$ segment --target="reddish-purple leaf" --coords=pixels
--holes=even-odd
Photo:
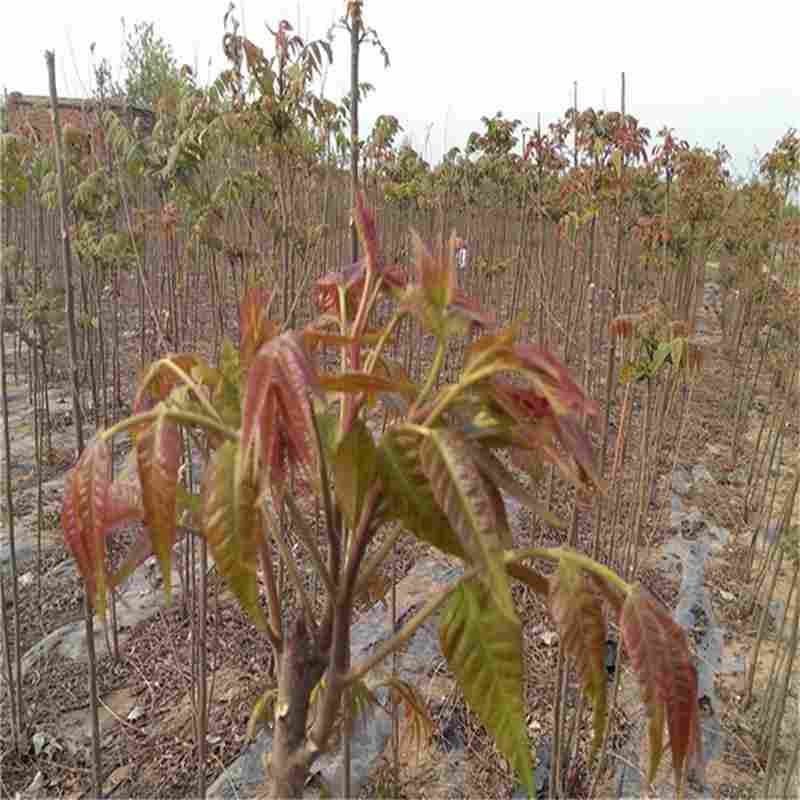
[[[604,735],[607,716],[607,675],[605,665],[606,638],[606,626],[600,599],[589,587],[579,570],[566,561],[562,561],[556,574],[550,580],[549,607],[565,649],[575,660],[575,665],[585,693],[593,705],[593,732],[592,755],[598,751]]]
[[[168,604],[171,597],[171,570],[172,552],[176,536],[177,522],[176,518],[178,473],[181,459],[182,442],[178,425],[167,417],[166,406],[161,406],[162,412],[137,440],[137,459],[144,509],[144,521],[153,543],[153,549],[158,556]]]
[[[102,616],[105,612],[107,583],[106,564],[106,536],[110,518],[109,484],[110,454],[107,442],[98,436],[87,446],[76,465],[67,475],[61,521],[66,544],[76,561],[84,582],[91,603]]]
[[[684,772],[687,762],[702,768],[702,743],[700,737],[697,679],[696,671],[690,660],[686,632],[673,620],[668,611],[641,587],[636,586],[626,600],[619,620],[622,633],[641,687],[642,699],[651,718],[659,712],[658,706],[662,707],[669,735],[673,766],[678,794],[682,797]],[[651,765],[650,782],[654,780],[659,761],[654,755],[656,743],[651,739]],[[651,738],[656,733],[651,728]]]
[[[356,196],[356,206],[354,214],[356,224],[360,238],[366,252],[367,271],[374,275],[382,273],[384,264],[382,251],[378,240],[374,217],[371,211],[366,207],[364,193],[360,190]]]
[[[246,464],[245,469],[255,469],[262,481],[269,481],[274,491],[280,491],[289,470],[299,467],[313,467],[313,435],[312,408],[309,395],[319,395],[318,381],[312,365],[303,350],[299,336],[287,333],[268,341],[260,350],[249,371],[243,407],[240,457]]]

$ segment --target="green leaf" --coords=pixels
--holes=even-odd
[[[350,525],[354,527],[359,518],[364,499],[368,490],[374,483],[378,474],[376,449],[372,436],[363,421],[356,419],[352,427],[337,448],[333,463],[336,497]]]
[[[271,723],[274,719],[274,707],[277,700],[278,691],[276,687],[272,686],[265,690],[256,702],[251,712],[246,729],[245,741],[249,743],[255,738],[258,726],[262,722],[267,722]]]
[[[224,423],[234,428],[238,428],[241,424],[241,371],[238,352],[231,340],[226,338],[223,343],[220,359],[220,366],[221,378],[213,394],[213,402]]]
[[[412,433],[394,429],[387,432],[382,439],[377,450],[378,466],[387,505],[386,511],[390,518],[398,519],[413,534],[444,552],[464,559],[464,550],[446,515],[440,509],[433,495],[429,482],[423,473],[419,460],[420,437]]]
[[[203,529],[218,569],[243,608],[262,631],[267,629],[267,621],[260,606],[257,579],[257,543],[262,530],[257,504],[258,490],[251,471],[243,467],[242,460],[238,456],[238,443],[227,441],[212,456],[204,476],[201,494]]]
[[[655,374],[661,367],[664,363],[667,357],[671,355],[673,350],[672,342],[661,342],[658,347],[653,357],[651,370],[651,374]]]
[[[685,359],[687,350],[686,341],[683,337],[675,337],[671,343],[671,348],[672,362],[676,370],[687,365],[683,359]]]
[[[471,581],[461,585],[455,590],[444,611],[440,631],[440,639],[442,650],[464,693],[466,701],[492,735],[499,751],[507,758],[528,790],[529,796],[534,797],[535,791],[525,715],[524,686],[521,625],[515,613],[513,619],[495,603],[492,595],[481,582]]]
[[[499,516],[494,497],[470,453],[470,445],[460,433],[443,429],[434,429],[429,431],[421,447],[420,454],[422,469],[430,482],[433,494],[459,538],[467,556],[472,563],[485,566],[487,573],[485,577],[492,589],[494,602],[512,618],[516,616],[507,575],[503,560],[503,519]]]

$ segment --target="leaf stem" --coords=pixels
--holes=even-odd
[[[389,533],[384,541],[365,563],[361,570],[355,585],[353,593],[355,597],[368,586],[374,574],[383,562],[400,537],[405,533],[404,529],[398,526],[395,530]]]
[[[491,365],[476,371],[457,384],[451,386],[445,390],[442,397],[428,416],[424,423],[424,427],[431,427],[442,413],[446,410],[447,406],[465,389],[500,370],[496,364]]]
[[[261,556],[262,564],[267,590],[267,596],[270,618],[267,628],[267,632],[276,654],[280,654],[283,649],[282,628],[281,611],[273,569],[273,563],[269,543],[264,534],[263,525],[257,539],[257,546]]]
[[[407,314],[407,312],[401,311],[396,311],[393,317],[385,327],[379,338],[374,350],[370,354],[367,359],[364,371],[369,374],[372,372],[382,350],[385,346],[394,329]]]
[[[589,557],[571,549],[563,547],[553,548],[534,547],[508,551],[504,555],[504,560],[506,564],[512,563],[530,558],[540,558],[554,562],[567,561],[601,578],[618,589],[627,597],[634,588],[608,568]]]
[[[157,407],[149,411],[129,417],[117,423],[100,434],[102,439],[109,439],[118,434],[148,423],[163,414],[173,421],[189,425],[195,425],[219,433],[227,439],[233,441],[238,441],[239,433],[220,422],[190,411],[166,408],[166,410]]]
[[[151,366],[146,374],[145,378],[137,395],[137,398],[141,393],[149,384],[156,373],[163,365],[172,371],[192,390],[207,413],[221,423],[222,418],[208,399],[201,390],[199,385],[180,367],[168,358],[162,358]]]
[[[436,352],[430,371],[425,383],[416,400],[410,412],[411,418],[419,408],[424,404],[425,400],[432,390],[437,379],[443,363],[446,352],[447,341],[444,337],[438,340]]]

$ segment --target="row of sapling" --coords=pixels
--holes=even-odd
[[[205,540],[220,573],[255,626],[269,638],[277,660],[277,683],[271,715],[274,732],[269,774],[271,797],[301,797],[311,766],[329,746],[340,719],[343,692],[365,693],[365,677],[438,610],[441,648],[467,700],[532,795],[534,788],[523,694],[522,625],[511,594],[512,581],[522,581],[546,602],[593,709],[595,751],[607,723],[605,652],[607,611],[619,623],[650,720],[650,781],[662,757],[666,727],[679,792],[688,766],[702,766],[696,675],[684,632],[655,598],[577,550],[514,544],[505,507],[506,494],[541,512],[535,498],[495,454],[503,450],[523,472],[547,461],[584,492],[602,489],[581,419],[597,410],[553,356],[520,338],[518,326],[493,330],[484,312],[457,287],[454,244],[431,251],[417,239],[412,274],[384,262],[373,217],[360,197],[355,213],[365,256],[348,270],[328,275],[314,290],[321,313],[310,325],[281,333],[255,308],[246,308],[238,357],[214,366],[192,352],[166,356],[151,364],[138,384],[133,415],[96,435],[67,477],[62,520],[65,537],[99,615],[104,618],[108,594],[149,554],[157,555],[169,599],[173,550],[182,523]],[[349,663],[348,642],[355,600],[385,560],[403,531],[462,561],[464,573],[362,663]],[[386,345],[405,316],[413,316],[436,340],[436,355],[423,385],[412,382],[387,355]],[[326,594],[323,613],[314,612],[280,521],[282,509],[294,519],[294,531]],[[119,571],[110,573],[106,559],[107,538],[116,524],[133,518],[143,521],[141,539]],[[484,330],[468,351],[458,380],[438,385],[447,341],[477,326]],[[197,497],[180,488],[184,434],[204,457],[202,488]],[[109,444],[125,432],[133,439],[132,464],[125,477],[109,481]],[[378,330],[367,327],[373,305],[385,294],[397,301],[392,319]],[[282,562],[295,596],[291,615],[275,584],[276,561]],[[393,420],[378,437],[371,426],[376,402],[390,402]],[[312,496],[324,511],[323,535],[314,535],[304,508]],[[339,349],[338,368],[327,371],[316,357],[323,346]],[[556,565],[548,578],[527,564],[534,559]],[[259,570],[267,597],[259,596]]]
[[[561,311],[575,306],[565,275],[584,292],[592,275],[608,280],[601,267],[611,256],[621,265],[621,235],[611,231],[616,212],[619,232],[626,232],[637,214],[661,215],[658,244],[663,292],[674,309],[690,301],[706,256],[720,238],[719,216],[727,218],[732,202],[718,202],[725,179],[721,156],[693,152],[679,145],[668,156],[642,165],[635,149],[636,126],[614,124],[618,117],[588,111],[551,127],[552,139],[530,159],[514,154],[516,123],[499,117],[483,119],[486,131],[469,138],[465,154],[452,153],[446,169],[431,170],[411,148],[387,145],[393,127],[374,131],[375,153],[380,153],[380,181],[367,181],[377,202],[386,202],[386,217],[394,219],[393,232],[426,218],[429,232],[447,230],[450,221],[464,220],[481,253],[469,278],[487,305],[503,295],[503,285],[490,286],[494,275],[508,273],[514,286],[512,309],[522,305],[523,283],[533,265],[522,257],[508,260],[506,253],[538,253],[527,306],[536,310],[541,335]],[[97,225],[83,228],[88,263],[104,257],[117,223],[101,209],[126,206],[123,178],[158,187],[163,208],[153,219],[163,229],[163,253],[176,253],[179,235],[193,234],[211,254],[208,279],[217,312],[216,342],[226,333],[224,298],[231,293],[239,294],[254,263],[266,264],[285,280],[281,297],[284,319],[295,301],[311,306],[308,292],[296,291],[310,280],[310,254],[324,264],[337,257],[317,220],[330,218],[313,204],[314,192],[285,191],[298,185],[298,173],[309,187],[319,178],[312,165],[325,157],[326,134],[346,117],[309,93],[309,78],[322,67],[324,49],[309,50],[279,27],[272,59],[238,35],[236,26],[225,38],[231,61],[248,68],[255,100],[245,99],[243,72],[225,75],[207,95],[187,83],[157,105],[158,124],[150,136],[130,134],[109,114],[103,119],[115,147],[117,181],[105,180],[103,191],[94,196],[101,179],[90,170],[74,175],[83,219],[94,217],[93,204],[98,203]],[[189,298],[191,276],[179,257],[164,260],[166,292],[152,292],[152,279],[142,258],[118,258],[116,266],[135,264],[143,311],[158,330],[163,311],[167,311],[164,335],[181,347],[200,326],[183,309],[200,305],[175,302],[178,285]],[[516,251],[503,244],[510,237],[509,213],[493,224],[483,205],[491,198],[491,210],[527,209],[530,198],[536,197],[537,226],[529,226],[536,238],[519,237]],[[545,237],[562,218],[571,237],[561,250],[562,265],[570,258],[573,268],[543,270]],[[40,146],[22,158],[23,170],[3,172],[3,181],[16,175],[47,184],[47,148]],[[100,311],[95,297],[87,297],[83,330],[92,369],[92,307]],[[323,169],[324,203],[338,195],[335,173]],[[272,232],[276,261],[265,259],[259,245],[265,231]],[[129,197],[124,213],[128,229],[134,229],[136,199]],[[575,133],[574,174],[568,174],[568,133]],[[3,137],[4,151],[16,149],[17,138]],[[635,269],[625,270],[625,285],[635,286]],[[80,133],[67,131],[67,146],[79,143]],[[605,253],[594,235],[605,227]],[[89,275],[87,296],[100,286]],[[557,266],[563,235],[554,240]],[[240,101],[235,108],[228,104],[231,89]],[[278,203],[265,202],[277,185]],[[221,178],[212,168],[225,159]],[[280,83],[281,69],[293,79]],[[368,144],[363,165],[371,166]],[[256,163],[241,156],[255,151]],[[415,325],[419,344],[424,329]],[[577,261],[585,247],[585,263]],[[431,209],[440,217],[432,223]],[[146,326],[141,322],[143,347]]]

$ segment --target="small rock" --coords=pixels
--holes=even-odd
[[[128,713],[127,718],[128,721],[133,722],[141,718],[146,714],[145,709],[141,706],[137,705]]]
[[[33,584],[35,578],[34,573],[29,571],[22,574],[19,578],[19,586],[23,588]]]
[[[720,595],[723,600],[727,602],[731,602],[735,599],[735,595],[730,592],[725,590],[721,590]]]
[[[43,751],[48,741],[47,735],[43,732],[39,731],[32,736],[32,741],[34,749],[34,754],[38,757]]]
[[[675,493],[681,496],[688,495],[692,487],[692,476],[687,468],[677,464],[672,473],[672,488]]]
[[[548,646],[552,646],[558,642],[558,633],[554,631],[548,631],[540,635],[541,640]]]

